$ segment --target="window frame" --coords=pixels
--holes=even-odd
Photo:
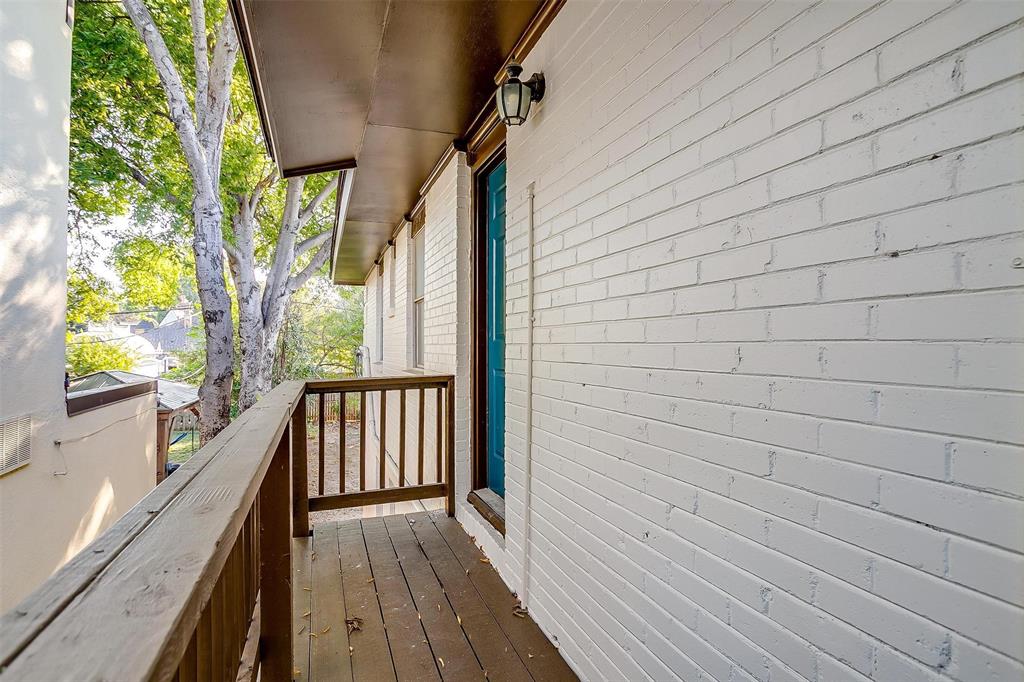
[[[387,274],[389,291],[388,296],[388,317],[394,317],[396,310],[396,292],[397,250],[397,245],[394,241],[390,241],[390,258],[385,257],[385,260],[389,262],[386,268]]]
[[[383,326],[384,316],[384,262],[382,258],[377,265],[377,306],[376,342],[377,362],[383,362],[384,340]]]
[[[412,336],[413,349],[412,356],[412,366],[422,370],[425,366],[425,292],[426,288],[425,277],[426,242],[425,210],[422,206],[413,217],[409,235],[412,256],[410,260],[412,267],[411,306],[413,331]]]

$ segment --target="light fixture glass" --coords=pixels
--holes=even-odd
[[[505,67],[509,78],[498,89],[496,95],[496,105],[499,118],[508,126],[518,126],[524,123],[528,115],[532,102],[541,100],[544,93],[544,79],[542,74],[535,74],[526,82],[520,81],[519,75],[522,71],[522,67],[514,62]]]

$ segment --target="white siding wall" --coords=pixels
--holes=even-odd
[[[858,2],[570,2],[527,59],[525,73],[544,70],[549,93],[525,126],[509,130],[507,553],[497,564],[512,587],[519,585],[523,538],[523,435],[527,190],[535,184],[536,302],[530,610],[586,679],[846,680],[1021,680],[1024,639],[1024,450],[1024,323],[1022,241],[1024,7],[1020,3]]]

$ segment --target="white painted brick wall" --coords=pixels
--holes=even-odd
[[[1015,2],[586,2],[570,0],[526,60],[525,72],[544,71],[549,92],[525,125],[508,134],[508,528],[505,546],[487,547],[506,581],[518,590],[524,539],[523,472],[528,185],[534,185],[535,299],[530,610],[583,678],[597,680],[1018,680],[1024,675],[1024,270],[1011,264],[1024,254],[1020,228],[1024,214],[1024,7]]]
[[[425,200],[424,307],[424,367],[420,370],[414,367],[414,342],[412,276],[414,269],[411,227],[406,225],[395,236],[396,260],[392,262],[390,252],[385,255],[384,288],[384,360],[373,367],[374,375],[396,376],[410,373],[449,374],[456,376],[456,486],[459,518],[495,560],[496,567],[504,568],[504,543],[501,536],[479,518],[466,501],[470,486],[470,377],[471,215],[470,174],[464,153],[457,153],[428,190]],[[424,400],[425,423],[424,446],[426,454],[424,477],[426,482],[434,482],[436,474],[436,396],[434,390],[428,390]],[[389,465],[389,485],[396,483],[400,433],[400,394],[392,390],[388,395],[387,448],[391,461]],[[367,294],[364,298],[364,340],[376,362],[376,290],[378,279],[375,267],[365,280]],[[418,393],[410,390],[407,394],[406,453],[418,452]],[[379,409],[377,394],[370,394],[370,427],[373,438],[378,435]],[[389,269],[394,262],[396,268],[394,309],[389,306]],[[414,460],[407,454],[408,477],[415,476]]]

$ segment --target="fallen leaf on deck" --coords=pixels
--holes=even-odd
[[[457,620],[460,626],[462,624],[461,617],[457,615]]]
[[[307,618],[305,617],[310,617],[311,613],[310,611],[306,611],[303,615],[302,617]]]
[[[306,587],[301,588],[305,591],[310,592],[312,591],[312,588]]]
[[[345,621],[348,628],[348,634],[352,634],[352,632],[362,629],[363,619],[359,617],[354,617],[348,618]]]
[[[517,606],[513,608],[513,615],[520,618],[525,618],[527,614],[527,611]]]
[[[331,628],[331,626],[329,625],[322,630],[321,630],[320,634],[326,634]]]
[[[366,583],[372,583],[376,580],[375,579],[371,577],[372,578],[367,579]]]
[[[442,668],[445,667],[445,664],[442,657],[438,657],[438,661],[439,661]]]
[[[489,564],[490,562],[489,558],[483,557],[478,560],[482,563]]]

